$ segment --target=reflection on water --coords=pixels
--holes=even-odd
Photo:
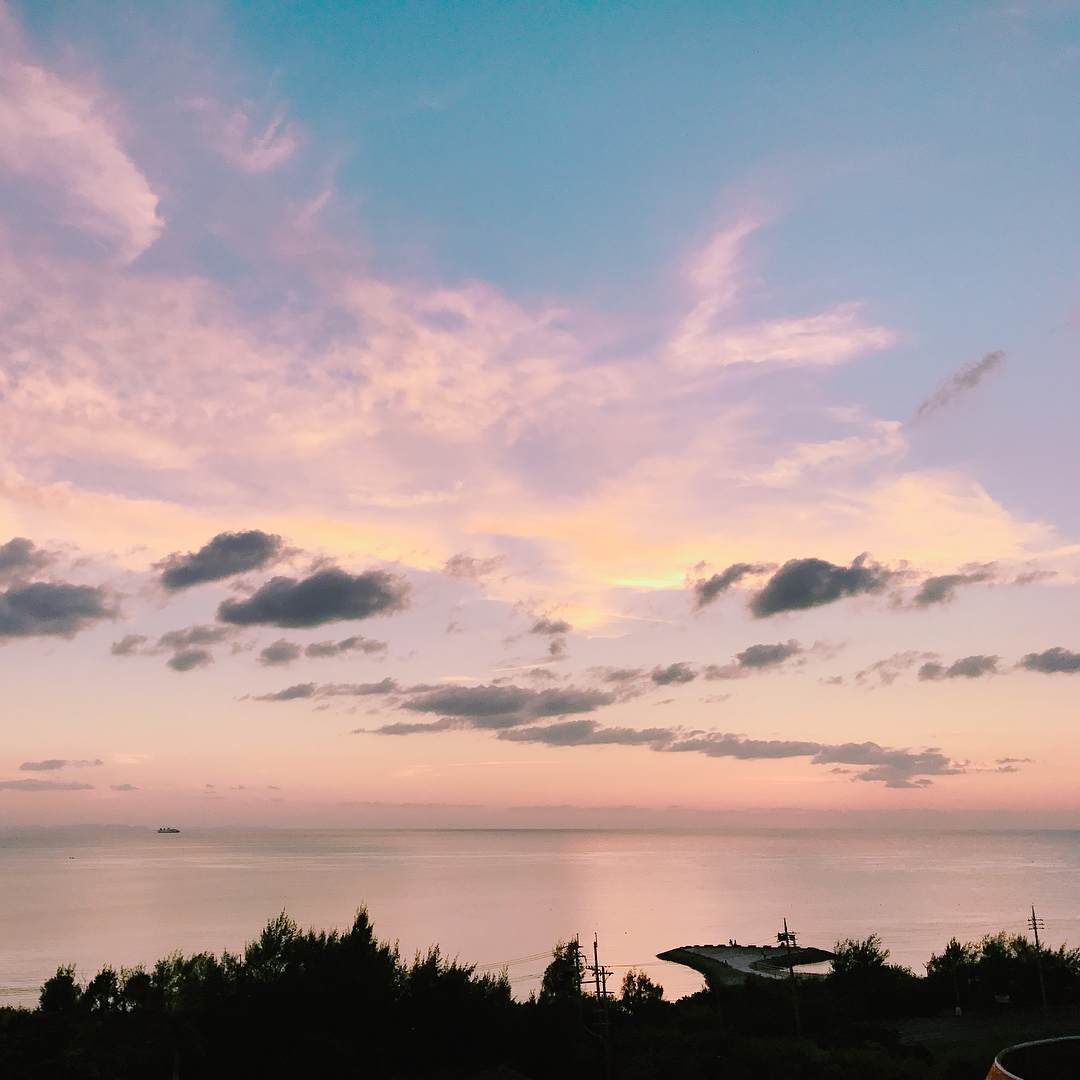
[[[714,832],[464,831],[184,829],[180,835],[159,835],[148,828],[0,829],[0,1003],[36,1003],[37,989],[60,963],[75,962],[84,977],[104,965],[145,965],[172,951],[237,950],[283,908],[303,926],[345,927],[360,904],[367,905],[380,938],[398,941],[405,956],[438,942],[445,953],[491,969],[507,963],[519,997],[536,988],[551,947],[558,939],[599,934],[603,961],[620,976],[630,966],[644,967],[674,998],[702,987],[695,972],[656,960],[654,954],[683,944],[773,942],[785,916],[804,944],[829,948],[836,939],[879,933],[895,962],[920,966],[953,935],[965,940],[1004,928],[1019,932],[1032,902],[1046,920],[1049,943],[1080,942],[1080,832],[960,833],[780,830]]]

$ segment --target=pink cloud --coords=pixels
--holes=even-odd
[[[249,112],[239,108],[229,108],[212,99],[198,98],[187,103],[189,107],[204,117],[203,128],[210,146],[241,172],[252,175],[274,170],[292,157],[300,144],[297,125],[287,121],[280,112],[272,117],[260,133],[256,129]]]
[[[57,204],[65,221],[107,243],[125,263],[146,250],[162,232],[163,222],[157,213],[158,199],[144,176],[121,147],[116,132],[95,97],[30,61],[9,18],[0,18],[0,171],[31,183],[30,191],[47,206]]]

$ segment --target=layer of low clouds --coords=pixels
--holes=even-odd
[[[513,686],[447,686],[423,691],[399,702],[398,709],[438,715],[438,719],[426,722],[395,721],[368,732],[384,736],[404,736],[445,732],[461,728],[493,731],[502,740],[563,747],[609,745],[645,747],[657,752],[691,752],[717,758],[727,757],[750,760],[808,757],[813,764],[848,764],[862,767],[854,779],[879,782],[894,788],[926,787],[931,776],[954,775],[965,770],[935,747],[919,751],[883,747],[873,742],[834,744],[806,741],[750,739],[744,735],[670,727],[609,727],[584,715],[615,703],[615,695],[592,689],[572,687],[539,691]],[[314,696],[314,687],[299,696]]]
[[[242,626],[267,625],[283,628],[315,627],[337,621],[358,620],[399,611],[408,604],[409,586],[403,579],[380,570],[371,570],[354,575],[338,568],[327,568],[300,580],[281,576],[272,578],[246,599],[227,599],[218,607],[218,619],[223,622]]]
[[[913,419],[917,421],[924,420],[941,409],[953,403],[958,397],[972,390],[985,378],[992,373],[1004,367],[1007,355],[1001,351],[994,351],[986,354],[979,360],[970,362],[964,365],[941,382],[933,394],[922,402],[915,411]]]
[[[553,746],[603,745],[645,746],[657,752],[693,752],[716,758],[730,757],[742,760],[768,760],[809,757],[812,764],[850,764],[867,767],[854,777],[859,780],[883,782],[887,787],[900,788],[929,786],[928,776],[955,775],[964,770],[935,748],[917,752],[883,747],[873,743],[831,745],[805,741],[758,740],[739,735],[715,732],[689,733],[673,728],[606,728],[591,719],[498,732],[498,738],[520,742],[536,742]]]

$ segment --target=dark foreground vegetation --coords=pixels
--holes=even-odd
[[[877,938],[839,943],[830,975],[799,980],[797,988],[803,1038],[796,1037],[791,982],[752,977],[741,987],[710,989],[676,1002],[663,1001],[661,990],[642,973],[630,972],[607,1007],[582,989],[581,959],[575,942],[557,946],[538,995],[514,1002],[506,976],[486,976],[432,951],[409,962],[377,939],[363,910],[345,933],[302,932],[282,914],[240,956],[174,955],[158,962],[152,971],[104,969],[84,986],[64,967],[45,984],[38,1009],[0,1009],[0,1077],[76,1080],[166,1080],[170,1078],[371,1078],[375,1080],[460,1080],[511,1069],[532,1080],[611,1077],[615,1080],[863,1080],[921,1076],[946,1080],[983,1080],[991,1057],[983,1047],[966,1056],[928,1048],[899,1035],[906,1017],[954,1016],[958,1001],[964,1011],[1005,1016],[1008,1011],[1041,1006],[1040,965],[1048,999],[1055,1008],[1080,1006],[1080,950],[1037,951],[1025,938],[996,935],[973,945],[951,941],[921,977],[892,964]]]

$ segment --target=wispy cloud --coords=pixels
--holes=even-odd
[[[124,261],[136,258],[158,238],[164,225],[158,213],[158,199],[147,180],[122,147],[106,110],[91,91],[65,80],[36,63],[29,54],[9,13],[0,11],[0,171],[33,182],[27,189],[43,200],[46,212],[55,209],[70,223],[111,245]]]
[[[922,402],[915,411],[913,419],[916,422],[924,420],[941,409],[951,404],[962,395],[974,389],[984,378],[1005,366],[1006,354],[1000,350],[986,353],[980,360],[970,362],[964,365],[941,382],[933,394]]]
[[[202,127],[209,145],[238,170],[252,175],[271,171],[281,166],[293,156],[300,143],[299,131],[296,124],[285,119],[283,112],[278,111],[267,120],[260,131],[253,119],[254,103],[249,102],[243,107],[230,107],[210,98],[195,98],[187,103],[189,109],[203,119]]]

